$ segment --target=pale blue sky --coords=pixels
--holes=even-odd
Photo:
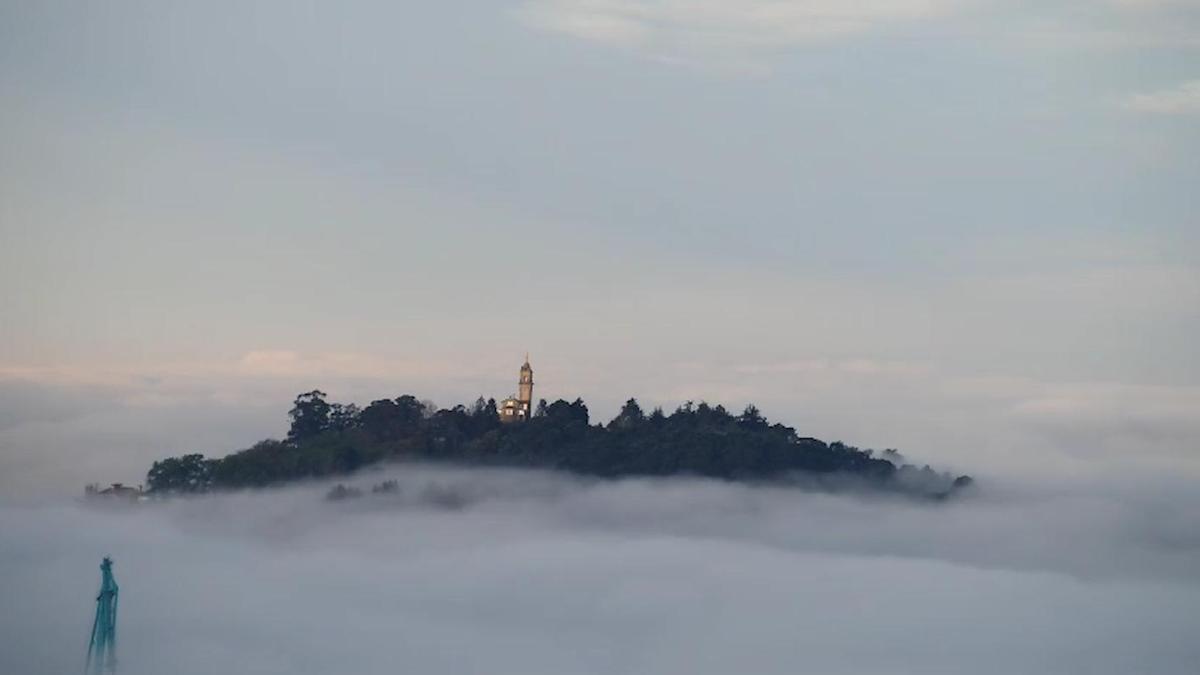
[[[24,401],[23,387],[107,387],[126,406],[252,401],[275,415],[299,387],[322,386],[350,399],[415,390],[444,403],[506,393],[523,354],[532,351],[544,396],[586,396],[603,415],[629,394],[669,406],[688,396],[739,406],[752,398],[776,416],[867,444],[923,444],[939,432],[947,407],[965,400],[996,418],[1073,411],[1109,422],[1118,408],[1143,426],[1173,428],[1172,453],[1200,439],[1191,412],[1200,398],[1200,234],[1195,195],[1200,169],[1200,10],[1194,2],[941,0],[748,2],[617,0],[515,0],[473,3],[111,2],[0,2],[0,375]],[[967,414],[954,444],[982,445]],[[8,445],[38,443],[29,430]]]

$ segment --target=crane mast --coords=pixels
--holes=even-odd
[[[100,566],[102,577],[85,668],[85,675],[110,675],[116,672],[116,626],[118,595],[119,589],[112,572],[112,560],[108,557],[104,557]]]

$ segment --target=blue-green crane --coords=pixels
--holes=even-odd
[[[88,652],[85,673],[95,675],[111,674],[116,672],[116,622],[119,589],[112,572],[112,560],[106,556],[100,565],[102,579]]]

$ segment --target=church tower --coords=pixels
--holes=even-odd
[[[519,402],[523,404],[526,411],[532,411],[533,389],[533,372],[529,362],[529,356],[527,352],[525,361],[520,370],[518,397]]]
[[[526,359],[520,370],[518,386],[518,393],[503,400],[500,404],[498,410],[500,421],[506,423],[510,422],[527,421],[532,415],[533,409],[532,405],[533,389],[533,372],[529,362],[528,353]]]

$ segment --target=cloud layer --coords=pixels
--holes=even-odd
[[[871,0],[864,2],[838,2],[834,0],[752,0],[738,3],[718,0],[524,0],[517,13],[528,25],[595,43],[637,51],[664,60],[761,69],[764,55],[773,51],[810,46],[916,26],[928,40],[951,41],[964,37],[974,41],[1000,41],[1012,47],[1087,49],[1166,47],[1190,49],[1200,45],[1195,29],[1197,16],[1191,3],[1171,1],[1117,0],[1106,2],[1071,0],[1041,3],[999,3],[982,0]],[[949,20],[940,31],[928,31],[939,20]]]
[[[1200,80],[1192,80],[1173,87],[1157,91],[1132,95],[1126,102],[1126,108],[1137,112],[1166,115],[1195,115],[1200,114]]]
[[[1193,638],[1200,621],[1200,540],[1195,529],[1197,502],[1172,490],[1145,490],[1137,500],[1124,488],[1100,484],[1050,493],[993,486],[990,495],[942,507],[686,480],[591,483],[541,473],[457,471],[412,467],[357,479],[364,487],[389,477],[399,480],[399,492],[336,503],[322,501],[326,485],[180,501],[131,510],[94,510],[64,505],[0,509],[0,560],[8,585],[5,613],[0,614],[0,672],[71,672],[83,657],[100,555],[113,554],[122,589],[120,658],[123,673],[391,673],[794,673],[799,668],[825,673],[1069,673],[1188,673],[1200,654]]]
[[[870,0],[850,3],[826,0],[723,2],[719,0],[529,0],[520,7],[519,15],[532,26],[607,45],[640,50],[668,59],[700,57],[705,54],[743,55],[757,51],[800,46],[868,32],[900,22],[940,15],[961,4],[961,0]]]

